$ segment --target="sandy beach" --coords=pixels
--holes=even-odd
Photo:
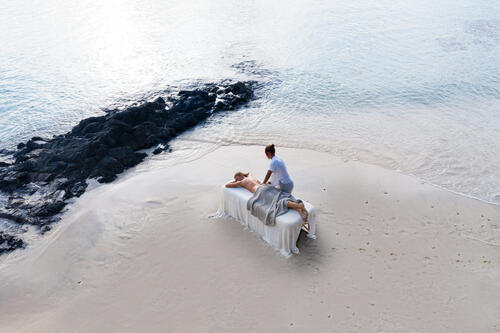
[[[317,210],[317,240],[300,235],[298,245],[301,253],[287,259],[232,219],[208,217],[218,209],[221,186],[236,170],[251,171],[263,179],[268,163],[260,146],[225,146],[192,161],[176,161],[175,156],[169,159],[153,158],[126,172],[111,184],[96,186],[70,205],[63,218],[51,231],[24,250],[3,257],[0,269],[0,327],[3,332],[500,332],[500,207],[451,193],[406,175],[353,161],[345,161],[328,154],[305,150],[278,148],[278,153],[286,162],[296,186],[293,194],[313,204]]]
[[[50,1],[0,1],[0,317],[0,333],[219,332],[500,333],[500,1],[444,0],[431,3],[416,1],[188,1],[184,0]],[[236,171],[250,172],[263,181],[270,166],[263,147],[274,143],[295,185],[292,195],[304,201],[312,229],[301,231],[302,205],[269,226],[251,214],[274,220],[274,212],[287,209],[287,198],[268,210],[260,209],[266,203],[280,201],[248,179],[245,188],[223,188]],[[290,184],[284,168],[276,168],[270,180]],[[246,188],[267,197],[255,204]],[[243,224],[227,215],[239,216]]]

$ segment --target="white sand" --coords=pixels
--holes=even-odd
[[[116,182],[90,190],[72,205],[62,221],[47,235],[24,251],[18,251],[5,258],[0,269],[0,331],[8,332],[299,332],[500,332],[500,208],[453,194],[395,172],[354,162],[344,162],[326,154],[305,150],[279,149],[279,155],[283,157],[296,184],[295,195],[312,203],[318,210],[318,240],[300,236],[301,255],[286,259],[235,221],[206,217],[217,210],[220,186],[237,169],[250,170],[263,178],[268,164],[260,147],[231,147],[221,148],[195,161],[174,165],[167,161],[150,161],[153,172],[144,167],[128,172]]]

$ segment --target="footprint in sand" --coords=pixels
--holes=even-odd
[[[153,208],[160,207],[164,205],[162,202],[155,200],[146,200],[145,202],[148,206]]]

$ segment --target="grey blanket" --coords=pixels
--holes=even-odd
[[[274,187],[269,185],[260,185],[257,189],[247,203],[247,208],[251,213],[254,216],[258,218],[266,225],[275,225],[277,217],[287,212],[289,208],[286,206],[290,201],[298,203],[303,202],[300,200],[295,198],[289,193],[280,191]]]

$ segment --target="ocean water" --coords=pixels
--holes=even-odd
[[[51,135],[66,132],[81,119],[102,113],[103,108],[145,98],[170,87],[224,79],[255,79],[266,83],[248,108],[215,117],[198,128],[182,136],[179,145],[191,159],[226,144],[267,144],[314,149],[411,174],[446,189],[494,203],[500,203],[500,3],[493,0],[391,1],[193,1],[126,0],[32,1],[1,0],[0,5],[0,148],[11,148],[34,135]]]

